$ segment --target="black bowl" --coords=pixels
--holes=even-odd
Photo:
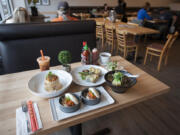
[[[101,95],[100,91],[96,89],[100,96],[99,98],[93,99],[87,99],[86,97],[88,90],[89,89],[86,89],[82,91],[81,94],[82,102],[87,105],[95,105],[99,103],[101,99]]]
[[[59,98],[60,110],[66,113],[71,113],[77,111],[80,107],[81,100],[80,99],[76,94],[71,94],[73,95],[77,98],[79,103],[75,105],[70,107],[65,107],[67,106],[62,105],[62,99],[66,96],[64,95]]]
[[[124,74],[130,74],[131,76],[131,74],[125,71],[119,70],[114,70],[116,71],[111,71],[105,74],[104,78],[105,78],[107,84],[109,84],[107,85],[111,87],[114,92],[120,93],[124,93],[125,92],[134,85],[135,85],[137,81],[136,78],[128,77],[129,78],[129,82],[130,83],[126,84],[126,86],[120,85],[122,86],[114,86],[110,80],[108,80],[108,76],[114,74],[116,72],[120,72]]]

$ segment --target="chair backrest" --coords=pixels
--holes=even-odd
[[[116,34],[118,46],[121,46],[126,47],[126,38],[127,32],[122,30],[116,29]]]
[[[96,38],[104,38],[104,22],[96,22]]]
[[[162,55],[167,51],[168,47],[170,44],[173,38],[173,35],[172,34],[168,34],[167,36],[167,40],[163,48],[161,55]]]
[[[177,38],[179,34],[180,33],[176,31],[173,35],[173,38],[168,46],[168,49],[170,49],[174,43]]]
[[[114,28],[113,24],[109,23],[107,23],[105,24],[105,28],[106,42],[109,43],[113,43],[114,41],[114,36],[115,32],[114,34]]]
[[[5,24],[0,25],[0,52],[1,52],[4,71],[6,73],[11,73],[34,69],[38,68],[38,64],[36,60],[40,55],[40,49],[43,49],[45,55],[51,56],[51,66],[60,65],[60,64],[57,58],[60,51],[65,50],[69,50],[72,56],[72,62],[77,62],[81,59],[80,55],[82,50],[82,42],[86,40],[88,45],[92,50],[96,45],[96,40],[95,29],[96,25],[95,21],[65,21],[67,22],[49,23],[44,23],[10,24]]]

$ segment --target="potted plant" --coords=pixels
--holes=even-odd
[[[61,51],[58,55],[58,60],[62,65],[63,69],[68,72],[72,71],[71,70],[71,66],[69,64],[71,61],[71,53],[69,51],[65,50]]]
[[[38,0],[28,0],[28,2],[29,6],[32,2],[33,6],[31,6],[31,12],[32,16],[38,16],[38,11],[36,7],[36,3],[38,3]]]

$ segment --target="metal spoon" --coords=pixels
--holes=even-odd
[[[124,75],[128,76],[127,77],[133,78],[137,78],[141,75],[136,74],[138,75],[132,75],[128,73],[124,73]],[[124,69],[121,71],[123,71],[127,72],[128,71]]]
[[[25,119],[26,117],[27,129],[28,134],[30,131],[30,125],[28,120],[28,116],[27,115],[28,109],[27,105],[25,101],[23,101],[21,105],[22,105],[22,110],[25,114],[26,115]]]

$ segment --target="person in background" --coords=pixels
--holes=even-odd
[[[69,5],[67,2],[63,1],[61,1],[58,6],[58,12],[57,10],[58,14],[58,18],[51,19],[53,20],[50,22],[54,22],[67,21],[74,21],[79,20],[77,18],[70,16],[70,12]]]
[[[105,3],[103,8],[104,10],[104,12],[108,12],[108,7],[107,3]]]
[[[171,12],[165,9],[161,8],[159,10],[159,15],[158,19],[161,20],[166,21],[164,23],[160,23],[155,25],[154,28],[160,31],[160,38],[162,39],[166,39],[166,37],[169,32],[172,22],[172,16]]]
[[[177,21],[178,23],[178,17],[176,13],[175,12],[172,16],[172,21],[169,31],[169,33],[173,33],[177,30],[176,29],[178,26]]]
[[[107,3],[105,3],[103,9],[104,17],[108,16],[109,12],[108,10],[108,6]]]
[[[146,19],[147,20],[151,20],[152,18],[148,15],[147,11],[149,11],[150,7],[150,3],[148,2],[146,2],[144,7],[142,8],[138,11],[137,18],[131,21],[133,23],[135,23],[139,25],[139,26],[143,26],[144,20]]]
[[[6,19],[6,23],[26,23],[30,22],[30,18],[26,9],[22,7],[20,7],[16,8],[13,12],[13,14],[12,18],[11,18],[7,20]]]
[[[146,2],[144,7],[139,10],[137,15],[137,19],[140,20],[144,21],[144,19],[151,20],[153,19],[148,15],[147,11],[148,12],[150,9],[150,3],[148,2]]]
[[[123,0],[118,0],[118,5],[115,9],[116,13],[119,14],[123,14],[124,15],[126,11],[126,2]]]
[[[124,13],[121,19],[121,21],[127,23],[128,21],[126,13],[125,15]]]

